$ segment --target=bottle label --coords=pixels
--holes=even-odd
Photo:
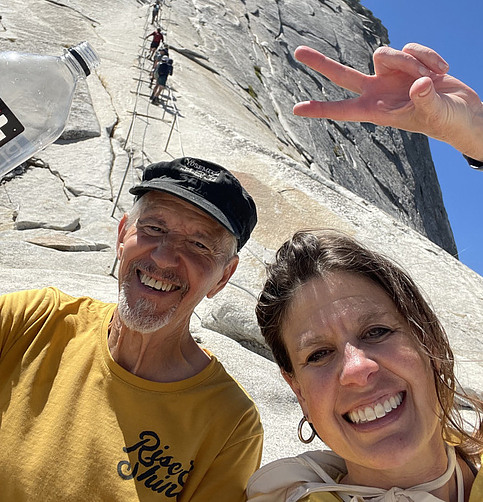
[[[0,147],[22,133],[25,129],[24,127],[14,114],[0,97]]]

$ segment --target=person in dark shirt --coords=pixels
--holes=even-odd
[[[162,56],[161,61],[156,67],[154,71],[154,75],[156,79],[156,84],[153,90],[153,92],[150,98],[151,102],[155,104],[159,102],[159,96],[166,86],[168,76],[173,74],[173,60],[166,56]]]

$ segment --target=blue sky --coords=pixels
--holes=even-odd
[[[443,56],[450,66],[449,73],[472,87],[483,100],[483,39],[482,35],[483,9],[483,0],[394,0],[361,0],[361,4],[370,9],[376,17],[380,19],[388,31],[391,46],[400,50],[407,42],[418,42],[433,48]],[[430,145],[442,192],[445,205],[453,231],[459,254],[459,260],[483,276],[483,172],[474,172],[466,163],[461,155],[450,146],[435,140],[430,140]]]

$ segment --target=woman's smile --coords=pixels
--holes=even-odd
[[[349,422],[357,424],[371,422],[384,417],[399,407],[403,401],[404,393],[400,391],[399,393],[377,402],[377,403],[365,406],[352,410],[344,415],[344,416]]]
[[[438,418],[438,406],[433,375],[428,359],[420,353],[413,340],[409,326],[384,290],[367,278],[346,272],[333,272],[323,278],[315,278],[300,286],[290,304],[283,325],[282,334],[293,368],[293,373],[284,375],[297,397],[305,415],[323,441],[350,464],[377,469],[396,469],[405,462],[416,463],[432,457],[436,437],[441,442],[441,428]]]

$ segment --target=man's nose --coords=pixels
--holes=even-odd
[[[161,239],[160,239],[154,249],[152,250],[151,255],[153,259],[159,267],[174,267],[178,264],[179,260],[179,243],[175,237],[166,235]]]
[[[340,383],[343,385],[367,385],[370,375],[378,371],[379,365],[374,359],[363,350],[348,343],[346,343],[344,350],[342,368],[340,375]]]

